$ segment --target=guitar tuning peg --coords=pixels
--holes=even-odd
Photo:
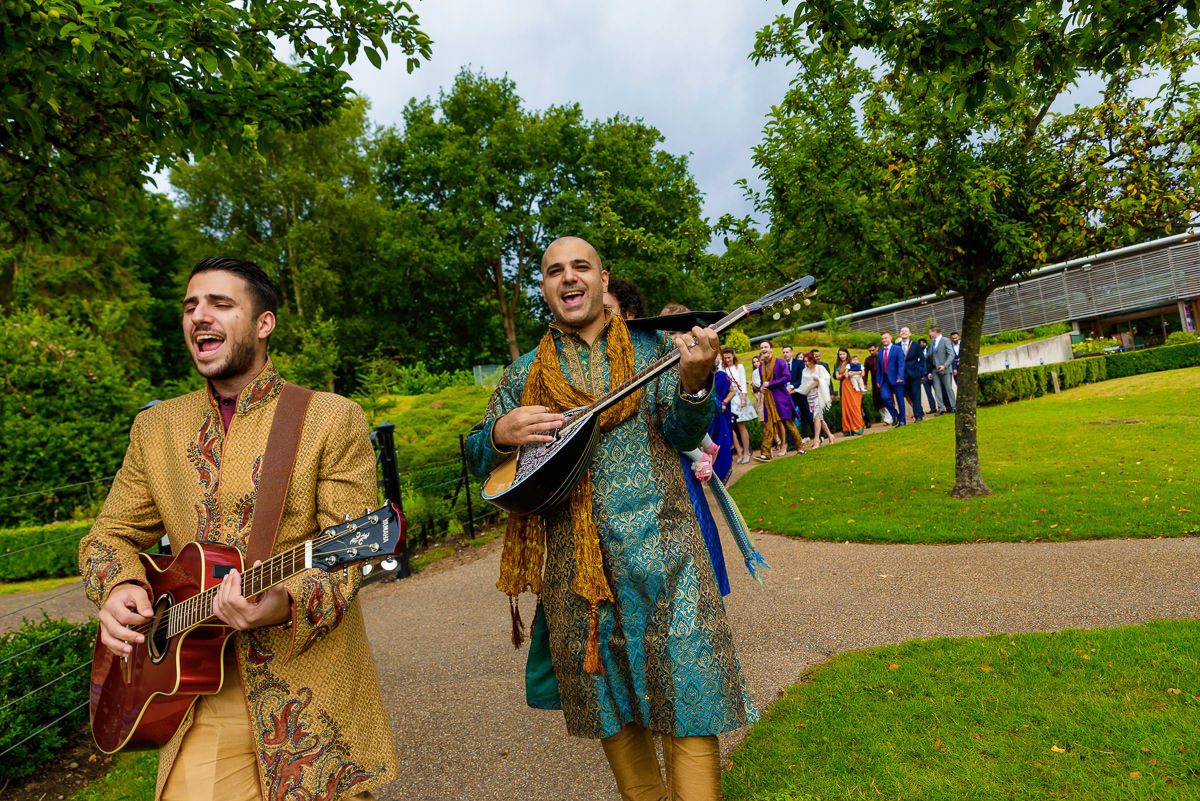
[[[786,315],[790,315],[792,311],[793,310],[789,307],[785,307],[783,310],[783,314]]]
[[[370,514],[370,510],[371,511],[369,507],[364,507],[363,516]]]
[[[350,521],[350,517],[348,513],[344,515],[344,522],[348,522]]]
[[[779,312],[775,312],[772,316],[772,319],[776,320],[780,320],[781,316]]]
[[[803,305],[807,306],[811,305],[811,301],[808,297],[803,300]]]
[[[798,301],[793,304],[792,308],[797,311],[801,309],[803,304],[799,301]]]

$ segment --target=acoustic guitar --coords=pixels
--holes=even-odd
[[[97,638],[90,684],[89,712],[93,737],[101,750],[110,754],[122,749],[160,748],[173,737],[198,696],[218,693],[223,683],[224,650],[234,630],[212,615],[212,602],[223,577],[232,569],[243,570],[242,552],[224,544],[189,542],[176,557],[140,554],[151,590],[153,617],[139,628],[146,637],[127,658],[115,657]],[[400,509],[389,503],[355,520],[324,529],[317,536],[242,572],[242,594],[252,597],[308,568],[330,571],[352,565],[391,560],[401,555],[406,540],[406,524]]]
[[[482,488],[483,499],[508,511],[523,514],[538,514],[564,500],[585,472],[600,434],[599,418],[604,411],[676,365],[679,360],[679,350],[673,350],[590,404],[563,412],[564,424],[555,432],[553,441],[546,443],[531,443],[520,447],[515,454],[491,471]],[[811,275],[790,283],[724,316],[711,326],[718,334],[752,315],[775,309],[775,319],[798,308],[813,291],[814,280]]]

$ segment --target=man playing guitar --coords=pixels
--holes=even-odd
[[[250,801],[305,797],[364,798],[397,776],[397,760],[359,605],[354,602],[362,572],[354,566],[335,571],[303,569],[254,598],[243,597],[240,572],[232,568],[221,580],[208,612],[237,632],[224,645],[223,682],[216,695],[201,695],[160,753],[156,799]],[[276,290],[258,265],[234,259],[209,258],[194,267],[182,302],[182,331],[196,370],[207,379],[205,388],[143,410],[134,421],[126,456],[98,519],[80,545],[80,565],[88,595],[99,606],[100,645],[126,660],[142,642],[153,611],[146,571],[137,554],[167,535],[175,553],[189,542],[220,543],[245,552],[254,532],[260,483],[273,467],[264,463],[264,453],[284,382],[267,357],[267,344],[275,325]],[[314,393],[308,403],[271,554],[283,553],[316,532],[376,504],[375,463],[365,419],[358,405],[331,393]]]

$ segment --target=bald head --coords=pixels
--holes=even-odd
[[[603,266],[597,251],[590,243],[580,237],[572,236],[564,236],[556,239],[548,246],[542,257],[541,268],[544,273],[548,266],[567,257],[573,260],[581,256],[592,264],[596,269],[603,270]]]

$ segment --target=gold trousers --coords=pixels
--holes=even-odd
[[[788,437],[789,437],[797,450],[802,450],[802,436],[794,421],[790,420],[784,421],[777,421],[763,425],[762,438],[760,449],[760,454],[767,460],[771,459],[776,439],[786,451]]]
[[[629,723],[615,735],[601,740],[606,757],[614,774],[623,801],[719,801],[721,794],[719,742],[717,736],[677,737],[663,734],[662,739],[666,778],[664,785],[651,732],[643,726]]]
[[[262,801],[254,742],[251,735],[247,709],[236,668],[227,668],[223,688],[216,695],[199,697],[194,710],[194,722],[185,735],[163,791],[162,801]],[[373,797],[369,792],[351,797],[359,801],[372,801]]]

